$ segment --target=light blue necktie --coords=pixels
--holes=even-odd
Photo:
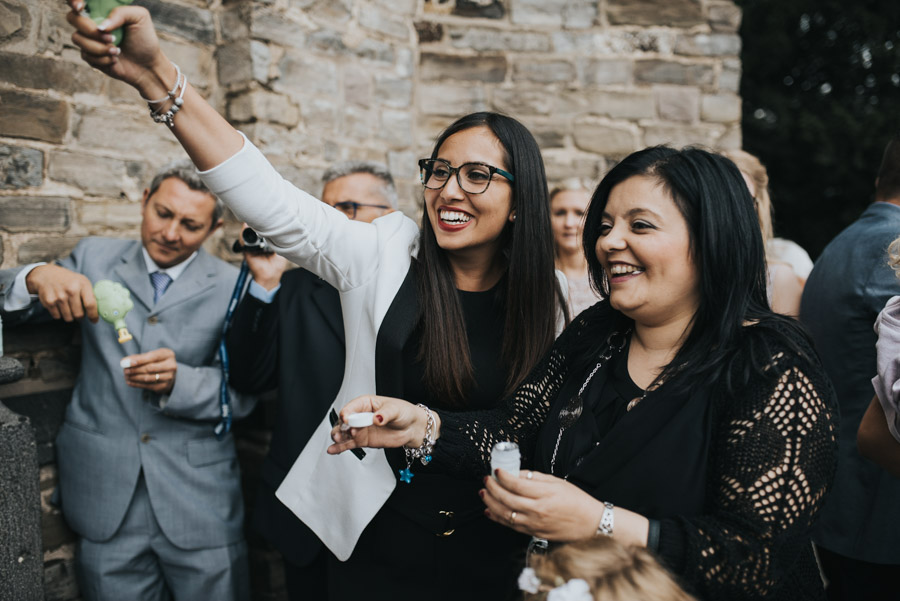
[[[151,282],[154,290],[154,304],[158,302],[158,301],[165,292],[173,280],[167,273],[157,271],[151,274],[150,275]]]

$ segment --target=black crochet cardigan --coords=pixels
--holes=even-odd
[[[737,394],[723,395],[718,384],[710,396],[715,408],[704,494],[704,511],[697,515],[661,518],[658,556],[690,592],[703,599],[822,599],[824,595],[810,540],[810,530],[835,473],[837,413],[833,389],[807,339],[795,329],[777,324],[754,333],[757,344],[761,337],[770,359],[763,374],[745,374],[746,365],[733,365],[730,376],[745,379]],[[531,463],[539,433],[571,370],[585,363],[585,336],[597,337],[596,319],[612,320],[608,303],[601,303],[578,316],[514,395],[495,410],[460,413],[442,412],[441,437],[435,447],[432,468],[463,477],[489,473],[490,451],[495,441],[512,440],[519,444],[525,466]]]

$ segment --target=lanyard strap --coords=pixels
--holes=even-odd
[[[214,428],[216,436],[220,439],[230,431],[232,422],[231,402],[228,390],[229,372],[229,360],[226,345],[226,335],[231,325],[235,311],[246,283],[249,269],[246,259],[241,264],[240,271],[226,313],[225,319],[223,323],[218,352],[222,375],[219,398],[221,420]]]

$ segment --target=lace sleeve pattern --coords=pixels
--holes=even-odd
[[[495,442],[508,441],[516,442],[519,446],[523,465],[530,465],[533,457],[537,434],[547,418],[550,408],[560,391],[568,373],[567,355],[571,348],[571,343],[583,334],[587,323],[585,316],[580,316],[562,333],[553,346],[511,397],[503,401],[493,410],[454,413],[441,411],[441,432],[439,442],[435,445],[433,466],[443,472],[463,478],[479,477],[489,473],[491,451]]]
[[[663,560],[705,599],[807,598],[818,577],[810,546],[810,530],[832,480],[835,468],[837,427],[833,393],[820,368],[791,358],[793,354],[781,352],[774,357],[768,371],[781,375],[751,387],[741,398],[723,400],[707,491],[709,513],[701,516],[661,520],[660,554]]]

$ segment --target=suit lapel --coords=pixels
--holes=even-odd
[[[376,364],[376,394],[388,396],[401,396],[403,392],[403,372],[402,351],[409,337],[415,328],[419,314],[419,308],[416,289],[416,281],[413,264],[411,264],[408,273],[385,315],[377,335],[375,358]]]
[[[312,286],[311,298],[328,325],[334,332],[343,345],[345,345],[345,340],[343,326],[343,321],[338,295],[334,293],[334,289],[323,280],[315,276]],[[335,304],[335,299],[338,299],[337,307]]]
[[[113,270],[129,290],[133,298],[145,306],[148,310],[152,311],[154,306],[153,299],[154,292],[149,277],[146,264],[142,255],[140,242],[135,241],[130,248],[123,253],[120,264]]]

